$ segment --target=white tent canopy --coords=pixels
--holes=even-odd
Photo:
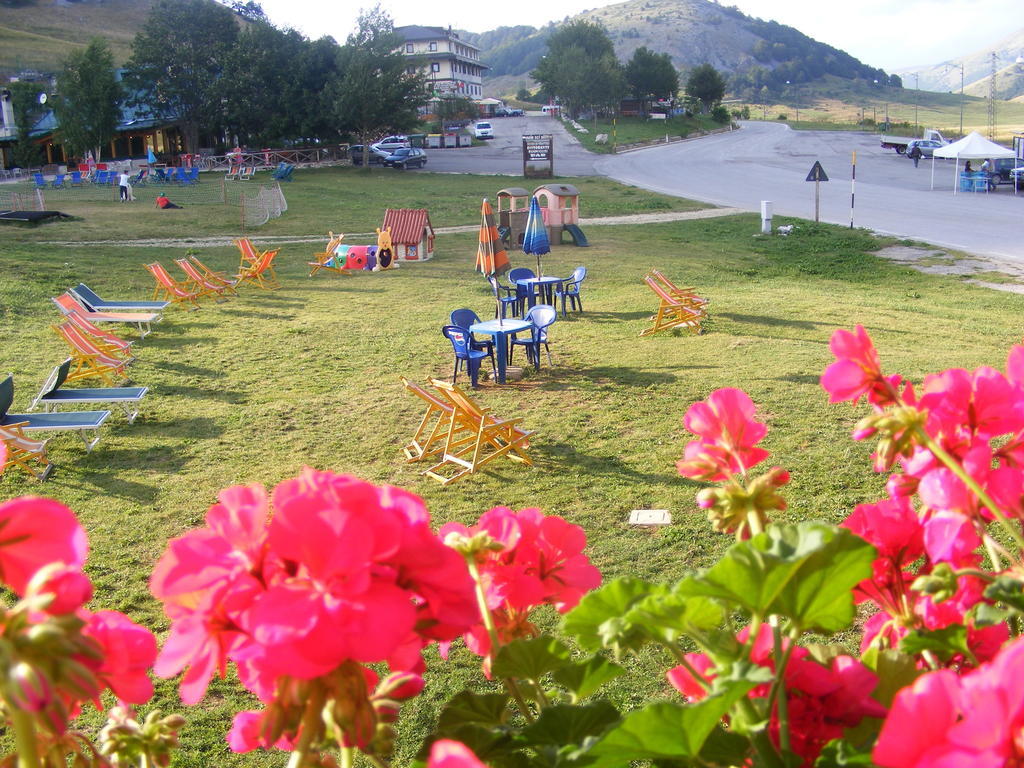
[[[959,160],[978,160],[1015,157],[1014,151],[988,140],[975,130],[962,139],[940,148],[934,150],[932,158],[932,176],[931,187],[934,188],[934,165],[936,157],[954,159],[958,161],[954,165],[954,195],[958,189],[959,165]]]

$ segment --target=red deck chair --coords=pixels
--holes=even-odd
[[[160,263],[155,262],[144,266],[152,273],[156,283],[153,295],[154,300],[162,296],[173,303],[177,304],[189,302],[195,310],[199,307],[198,299],[199,293],[187,290],[184,284],[173,280]]]
[[[273,267],[273,261],[279,250],[265,251],[257,263],[250,267],[243,267],[237,277],[240,284],[244,282],[251,282],[266,290],[274,290],[281,287]]]
[[[98,378],[112,387],[118,380],[127,378],[126,369],[127,361],[113,357],[100,350],[92,340],[69,322],[51,327],[68,345],[71,351],[72,367],[66,381],[91,378]]]
[[[201,274],[194,264],[184,258],[174,260],[188,278],[187,289],[193,289],[198,293],[205,295],[215,294],[226,301],[225,292],[230,292],[233,296],[236,292],[233,286],[217,283],[207,278]]]
[[[140,332],[140,338],[144,338],[151,330],[150,323],[161,321],[161,315],[156,312],[106,312],[94,311],[84,306],[70,292],[66,292],[60,296],[52,299],[64,314],[78,313],[93,323],[109,322],[129,324],[134,324]]]
[[[128,342],[113,334],[99,328],[84,316],[74,311],[65,315],[67,321],[83,333],[90,337],[100,351],[113,357],[125,360],[129,364],[136,359],[131,350],[132,342]]]

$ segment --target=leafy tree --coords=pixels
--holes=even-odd
[[[73,51],[65,61],[57,80],[58,97],[54,106],[58,124],[57,136],[73,155],[82,155],[88,150],[94,150],[98,159],[102,145],[109,142],[115,133],[120,114],[121,88],[116,76],[113,56],[105,41],[95,38],[84,49]]]
[[[679,89],[679,77],[668,53],[658,54],[643,46],[636,50],[625,68],[625,78],[633,97],[637,99],[660,98],[672,98]]]
[[[425,79],[421,73],[408,73],[406,57],[398,51],[402,39],[394,33],[392,18],[378,6],[359,15],[356,29],[340,52],[340,75],[333,88],[333,114],[341,130],[357,137],[364,147],[367,156],[369,143],[384,133],[408,130],[418,122],[417,110],[425,99]],[[368,157],[364,157],[364,167],[369,169]]]
[[[548,38],[548,51],[531,75],[547,94],[559,98],[570,115],[576,116],[583,106],[610,104],[618,100],[625,91],[626,84],[622,68],[615,57],[613,45],[604,27],[599,24],[578,18],[562,26]]]
[[[40,146],[30,138],[29,133],[32,127],[46,110],[39,102],[39,96],[46,91],[42,84],[24,81],[12,82],[8,87],[11,93],[12,108],[17,137],[11,151],[13,165],[17,167],[28,168],[38,164],[41,159]]]
[[[442,126],[446,123],[466,119],[471,119],[478,114],[475,102],[471,98],[456,96],[440,96],[435,104],[434,110]]]
[[[132,102],[155,116],[175,116],[184,136],[186,152],[194,152],[199,147],[199,131],[217,131],[223,123],[222,98],[230,86],[223,77],[225,65],[238,36],[238,26],[234,14],[225,7],[203,0],[157,0],[145,24],[132,43],[128,84],[138,90]]]
[[[726,88],[726,80],[712,65],[705,63],[693,69],[689,75],[685,88],[687,94],[701,103],[703,111],[708,112],[721,101],[725,94]]]

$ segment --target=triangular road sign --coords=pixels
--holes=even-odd
[[[818,181],[827,182],[829,179],[819,161],[815,161],[815,162],[807,176],[806,181]]]

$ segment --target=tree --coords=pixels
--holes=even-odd
[[[85,49],[73,51],[65,61],[57,80],[58,97],[55,101],[54,109],[58,124],[57,137],[64,143],[71,154],[81,156],[88,150],[94,150],[96,158],[100,156],[101,147],[113,138],[120,115],[121,88],[116,76],[113,56],[105,41],[95,37]]]
[[[29,134],[31,129],[45,111],[45,107],[40,104],[39,97],[46,91],[42,84],[24,81],[16,81],[7,86],[11,96],[14,124],[17,131],[17,139],[12,148],[11,155],[14,166],[28,168],[38,164],[41,158],[39,145],[32,140]]]
[[[604,27],[597,23],[579,19],[562,26],[548,40],[548,52],[530,75],[540,83],[544,92],[559,99],[568,113],[575,117],[583,106],[612,104],[625,92],[625,76],[615,56],[612,43]]]
[[[660,98],[673,98],[679,89],[679,77],[668,53],[658,54],[643,46],[636,50],[625,68],[625,78],[633,97],[637,99]]]
[[[701,102],[703,112],[711,111],[715,105],[721,102],[726,90],[726,80],[711,64],[704,63],[692,70],[687,80],[685,89],[687,94]]]
[[[223,122],[222,98],[230,85],[222,76],[227,59],[238,35],[238,27],[234,14],[225,7],[203,0],[157,0],[145,24],[132,43],[128,83],[136,92],[131,101],[152,116],[177,118],[184,137],[186,152],[198,150],[200,129],[218,132]]]
[[[341,130],[355,136],[364,146],[364,167],[368,169],[368,144],[384,133],[408,130],[418,123],[417,110],[426,97],[425,78],[420,72],[407,73],[408,62],[398,50],[402,40],[395,34],[391,18],[378,6],[359,15],[356,30],[348,39],[340,54],[340,76],[333,87],[332,112]]]
[[[442,95],[436,100],[434,110],[443,128],[446,123],[473,118],[479,113],[475,103],[471,98],[449,95]]]

